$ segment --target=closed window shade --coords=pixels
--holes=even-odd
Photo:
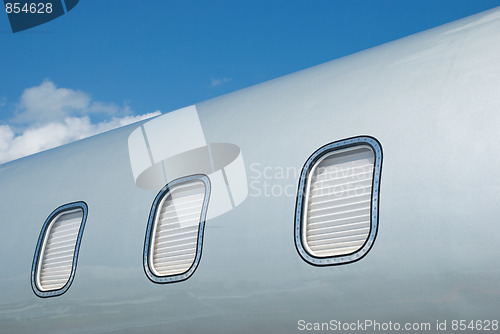
[[[373,173],[373,161],[374,155],[372,149],[365,147],[352,148],[328,154],[314,169],[309,181],[306,217],[307,223],[303,231],[307,246],[312,255],[320,257],[335,256],[354,252],[360,248],[367,239],[370,229],[370,212],[371,192]]]
[[[146,238],[145,263],[146,272],[151,280],[158,283],[164,283],[177,281],[185,279],[193,273],[200,260],[204,225],[210,187],[208,179],[205,175],[195,175],[173,181],[166,186],[155,199]]]
[[[83,230],[84,223],[86,216],[86,206],[83,202],[79,202],[66,205],[59,208],[51,214],[44,225],[37,247],[36,258],[34,262],[33,278],[34,288],[35,292],[42,297],[52,296],[64,293],[69,286],[73,278],[77,260],[79,244]]]
[[[296,222],[296,241],[300,253],[308,262],[321,265],[336,264],[355,261],[363,256],[370,249],[376,234],[378,223],[378,194],[381,160],[381,149],[377,141],[369,137],[360,137],[335,143],[326,146],[314,154],[307,162],[301,177],[301,185],[298,200]]]

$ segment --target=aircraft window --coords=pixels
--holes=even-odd
[[[153,203],[148,223],[143,259],[145,271],[149,279],[156,283],[166,283],[182,281],[190,277],[196,269],[201,257],[203,236],[206,213],[210,194],[210,181],[206,175],[193,175],[174,180],[166,185],[158,194]]]
[[[88,209],[86,203],[82,202],[76,202],[61,206],[51,213],[43,225],[36,248],[32,269],[32,287],[34,292],[40,297],[50,297],[60,295],[67,291],[74,278],[77,263],[79,248],[87,216]]]
[[[382,159],[382,150],[378,141],[371,137],[357,137],[329,144],[316,151],[307,161],[301,174],[297,199],[295,222],[295,242],[299,253],[304,260],[314,265],[334,265],[353,262],[358,260],[365,256],[372,246],[376,236],[378,227],[379,190]]]

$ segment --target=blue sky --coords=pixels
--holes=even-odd
[[[7,14],[0,15],[0,162],[18,157],[17,151],[34,140],[42,141],[48,133],[65,128],[62,138],[52,138],[50,144],[34,149],[39,150],[77,139],[151,115],[156,111],[167,112],[331,60],[498,6],[498,0],[313,0],[288,1],[266,0],[142,1],[82,0],[74,9],[61,17],[36,28],[14,34],[10,30]],[[27,133],[35,136],[22,138]],[[87,129],[80,133],[82,125]],[[12,150],[6,156],[4,150]]]

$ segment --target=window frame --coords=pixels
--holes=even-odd
[[[376,138],[369,136],[358,136],[326,144],[315,151],[307,160],[302,169],[299,181],[297,195],[295,216],[294,237],[296,249],[303,260],[312,265],[319,266],[327,266],[351,263],[359,260],[365,256],[371,249],[378,233],[379,221],[379,200],[381,171],[383,156],[382,147],[380,143]],[[370,211],[370,231],[367,239],[361,247],[356,251],[352,253],[325,257],[318,257],[311,254],[307,251],[307,243],[303,239],[304,213],[307,203],[307,197],[308,191],[306,188],[309,183],[310,174],[321,161],[328,155],[336,151],[357,147],[355,146],[368,146],[373,150],[374,156],[374,163],[371,192]]]
[[[88,207],[86,203],[82,201],[78,201],[62,205],[56,209],[48,216],[43,225],[40,233],[34,255],[31,273],[31,285],[34,292],[37,296],[42,298],[58,296],[64,294],[70,287],[74,279],[76,271],[80,246],[88,214]],[[72,268],[70,276],[64,286],[58,289],[50,290],[43,290],[38,285],[39,271],[44,250],[45,252],[46,239],[50,230],[51,225],[55,223],[61,215],[67,212],[77,210],[79,209],[83,210],[83,214],[73,254]]]
[[[211,190],[211,186],[209,177],[203,174],[196,174],[176,179],[168,183],[160,191],[155,198],[151,208],[146,231],[143,255],[143,265],[146,276],[153,282],[161,284],[179,282],[183,281],[191,277],[197,268],[201,259],[204,233],[206,217]],[[157,222],[156,215],[161,206],[159,206],[165,196],[168,196],[174,187],[182,184],[201,181],[205,187],[205,195],[200,216],[195,259],[190,267],[184,272],[179,274],[160,276],[155,274],[151,267],[150,258],[153,242],[152,240],[154,227]]]

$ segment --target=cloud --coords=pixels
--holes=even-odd
[[[0,125],[0,163],[3,163],[68,143],[88,137],[123,126],[156,116],[162,114],[158,110],[151,113],[135,116],[128,116],[121,118],[114,118],[108,121],[93,124],[88,116],[78,117],[70,117],[58,122],[52,122],[39,126],[35,126],[27,128],[20,134],[16,135],[13,129],[8,125]]]
[[[6,162],[94,135],[162,114],[159,110],[141,115],[133,115],[133,111],[127,106],[121,108],[112,103],[105,103],[92,100],[90,96],[84,92],[65,88],[57,88],[53,82],[46,80],[39,86],[26,89],[21,96],[18,105],[18,111],[13,121],[18,126],[0,125],[0,163]],[[98,113],[106,118],[99,122],[93,122],[90,115]]]
[[[231,81],[232,80],[231,78],[223,77],[221,78],[211,78],[211,80],[210,87],[214,87],[219,86],[223,84]]]
[[[58,88],[51,80],[45,80],[38,86],[25,89],[21,96],[13,122],[20,124],[33,123],[43,124],[48,122],[61,120],[67,117],[73,117],[96,114],[107,116],[116,115],[126,115],[130,114],[130,109],[128,106],[120,107],[113,103],[105,103],[97,101],[93,101],[90,95],[82,91],[65,88]]]

